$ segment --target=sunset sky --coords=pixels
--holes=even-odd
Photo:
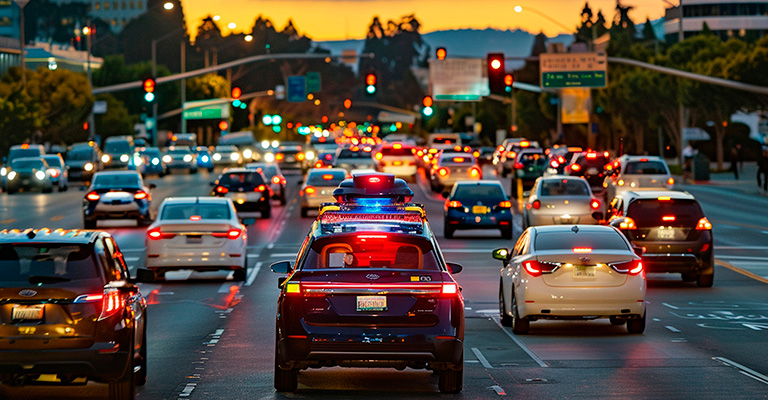
[[[585,4],[583,0],[468,0],[181,0],[191,33],[205,15],[221,15],[219,23],[225,36],[231,32],[226,26],[231,22],[237,23],[236,32],[249,32],[255,18],[261,14],[270,19],[280,31],[291,17],[300,32],[317,41],[353,39],[363,38],[373,17],[377,15],[383,20],[396,19],[404,15],[415,14],[422,24],[421,33],[448,29],[471,28],[482,29],[490,27],[503,30],[520,28],[536,33],[542,31],[549,36],[565,32],[563,27],[539,15],[535,11],[545,14],[565,26],[574,27],[580,23],[580,12]],[[654,19],[663,16],[666,3],[662,0],[623,0],[622,3],[634,6],[631,16],[636,23],[643,23],[647,17]],[[610,23],[614,15],[616,0],[590,0],[589,4],[595,14],[599,9]],[[517,5],[523,6],[523,12],[517,13],[512,9]]]

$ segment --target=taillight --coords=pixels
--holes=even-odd
[[[235,239],[239,238],[242,232],[240,229],[232,228],[225,232],[214,232],[213,231],[212,236],[218,238],[225,238],[234,240]]]
[[[266,186],[262,184],[263,185],[259,185],[256,189],[256,191],[262,192],[266,190]]]
[[[110,317],[116,314],[124,308],[124,303],[122,298],[118,289],[112,288],[103,290],[105,291],[100,294],[87,294],[78,296],[74,301],[75,304],[101,302],[102,306],[99,321]]]
[[[381,152],[377,152],[375,155],[375,159],[377,160],[381,160],[383,158],[383,154]]]
[[[86,195],[86,199],[90,200],[91,201],[97,201],[100,199],[100,195],[98,193],[94,192],[91,192]]]
[[[315,187],[309,186],[305,188],[305,193],[308,195],[315,195],[316,191]]]
[[[457,294],[458,292],[458,285],[455,283],[443,283],[441,293],[444,295],[450,295]]]
[[[628,230],[633,230],[637,229],[636,223],[633,219],[629,217],[625,217],[623,221],[621,221],[619,225],[619,229]]]
[[[590,202],[590,208],[593,210],[598,210],[600,207],[600,201],[596,199],[592,199]]]
[[[555,160],[551,160],[550,162],[550,166],[553,168],[558,168],[560,164]]]
[[[272,182],[275,184],[280,184],[280,178],[278,176],[274,176],[272,179]]]
[[[541,205],[541,204],[540,200],[535,200],[531,205],[532,208],[537,210],[540,209]]]
[[[572,171],[577,172],[581,170],[581,166],[578,164],[574,164],[570,166],[570,167]]]
[[[627,273],[631,275],[637,275],[643,272],[643,266],[641,260],[633,260],[629,261],[609,264],[611,268],[617,272],[626,274]]]
[[[533,277],[537,277],[541,275],[542,273],[539,263],[536,261],[533,260],[529,261],[525,261],[523,264],[524,268],[528,274],[532,276]]]
[[[160,227],[156,227],[147,231],[147,234],[149,238],[153,240],[168,239],[174,238],[176,235],[175,233],[171,233],[163,232],[162,231]]]
[[[148,195],[146,192],[142,191],[138,191],[134,194],[134,198],[138,200],[145,199],[149,196]]]
[[[438,175],[445,177],[446,176],[449,174],[449,170],[447,168],[443,167],[438,170]]]
[[[229,189],[223,186],[217,186],[216,188],[216,192],[220,194],[224,194],[228,193]]]
[[[463,207],[461,202],[459,201],[454,200],[452,201],[447,201],[446,204],[446,208],[459,208]]]
[[[498,205],[499,208],[511,208],[512,206],[512,205],[511,201],[501,201]]]
[[[521,163],[519,162],[515,162],[517,163],[514,163],[514,168],[517,169],[523,169],[524,167],[525,166]]]
[[[469,172],[471,177],[475,178],[479,178],[481,174],[480,168],[472,167]]]
[[[275,157],[275,158],[277,161],[281,161],[285,158],[284,154],[280,153],[278,153]]]
[[[712,225],[708,220],[706,217],[702,217],[698,222],[696,228],[696,230],[710,230],[712,229]]]
[[[670,177],[667,181],[667,184],[671,186],[672,184],[673,186],[675,182],[674,178]]]

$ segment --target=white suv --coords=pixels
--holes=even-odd
[[[655,156],[643,156],[623,155],[612,163],[613,173],[608,175],[604,180],[603,186],[606,190],[606,200],[610,200],[628,190],[647,189],[649,188],[657,190],[662,189],[672,189],[674,184],[674,180],[666,163],[661,157]]]

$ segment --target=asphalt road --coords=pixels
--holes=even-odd
[[[631,335],[606,321],[533,321],[529,335],[517,336],[499,325],[497,295],[500,263],[489,256],[494,248],[511,246],[513,242],[502,240],[498,231],[458,231],[454,240],[442,239],[442,198],[430,192],[423,179],[415,189],[417,201],[424,203],[446,259],[464,265],[464,271],[456,276],[466,300],[466,327],[464,391],[458,395],[441,395],[437,390],[437,376],[427,371],[330,368],[300,372],[298,392],[290,395],[277,395],[272,387],[277,276],[268,269],[272,262],[293,258],[312,221],[299,217],[297,176],[289,176],[288,205],[273,209],[272,218],[249,226],[249,273],[245,282],[234,282],[227,273],[169,273],[167,282],[141,285],[141,291],[149,300],[149,381],[138,390],[137,399],[375,398],[380,399],[465,398],[469,399],[509,397],[538,398],[631,398],[635,399],[768,398],[768,248],[768,217],[764,214],[768,200],[702,186],[688,189],[698,197],[715,229],[716,275],[714,288],[705,289],[681,281],[678,275],[648,274],[648,324],[644,335]],[[85,193],[74,188],[65,193],[0,195],[0,229],[14,227],[82,228],[81,201]],[[55,398],[96,398],[106,395],[106,385],[91,384],[79,387],[0,387],[0,394],[10,399]],[[167,196],[208,195],[210,176],[203,172],[197,175],[173,175],[148,181],[159,185],[152,193],[155,208]],[[132,269],[143,266],[145,228],[136,228],[132,222],[117,221],[98,225],[114,235]],[[519,214],[515,221],[515,238],[520,232]]]

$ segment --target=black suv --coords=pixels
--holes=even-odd
[[[668,272],[681,273],[684,281],[696,281],[699,287],[712,287],[714,278],[713,237],[712,227],[695,198],[687,192],[671,191],[628,191],[611,201],[608,212],[609,224],[621,230],[634,246],[643,248],[643,264],[648,272]]]
[[[610,164],[610,154],[606,152],[585,151],[580,153],[575,154],[572,159],[570,164],[565,167],[564,173],[573,176],[581,176],[587,181],[596,197],[602,198],[604,190],[603,183],[605,176],[605,166]]]
[[[12,385],[37,384],[42,375],[56,375],[56,384],[82,384],[87,380],[109,383],[109,399],[134,399],[135,385],[144,385],[147,373],[146,302],[135,283],[152,281],[155,274],[145,269],[138,269],[137,279],[131,279],[122,254],[114,240],[108,233],[99,231],[32,229],[22,230],[0,230],[0,382]]]
[[[459,286],[451,274],[461,272],[461,265],[445,262],[420,204],[408,203],[413,194],[404,181],[388,174],[356,175],[342,182],[333,194],[341,203],[326,204],[300,247],[296,265],[288,261],[271,264],[272,271],[289,275],[278,280],[280,291],[276,321],[276,352],[274,384],[278,391],[294,391],[297,387],[300,369],[336,366],[349,367],[378,367],[430,369],[438,372],[440,392],[456,393],[463,389],[464,302]],[[387,204],[387,193],[390,189],[395,202]]]
[[[233,202],[237,212],[260,212],[262,218],[270,218],[271,214],[271,205],[270,200],[272,196],[272,191],[269,182],[262,171],[252,169],[240,168],[230,168],[225,171],[217,180],[210,183],[214,188],[210,194],[214,196],[230,198]]]

